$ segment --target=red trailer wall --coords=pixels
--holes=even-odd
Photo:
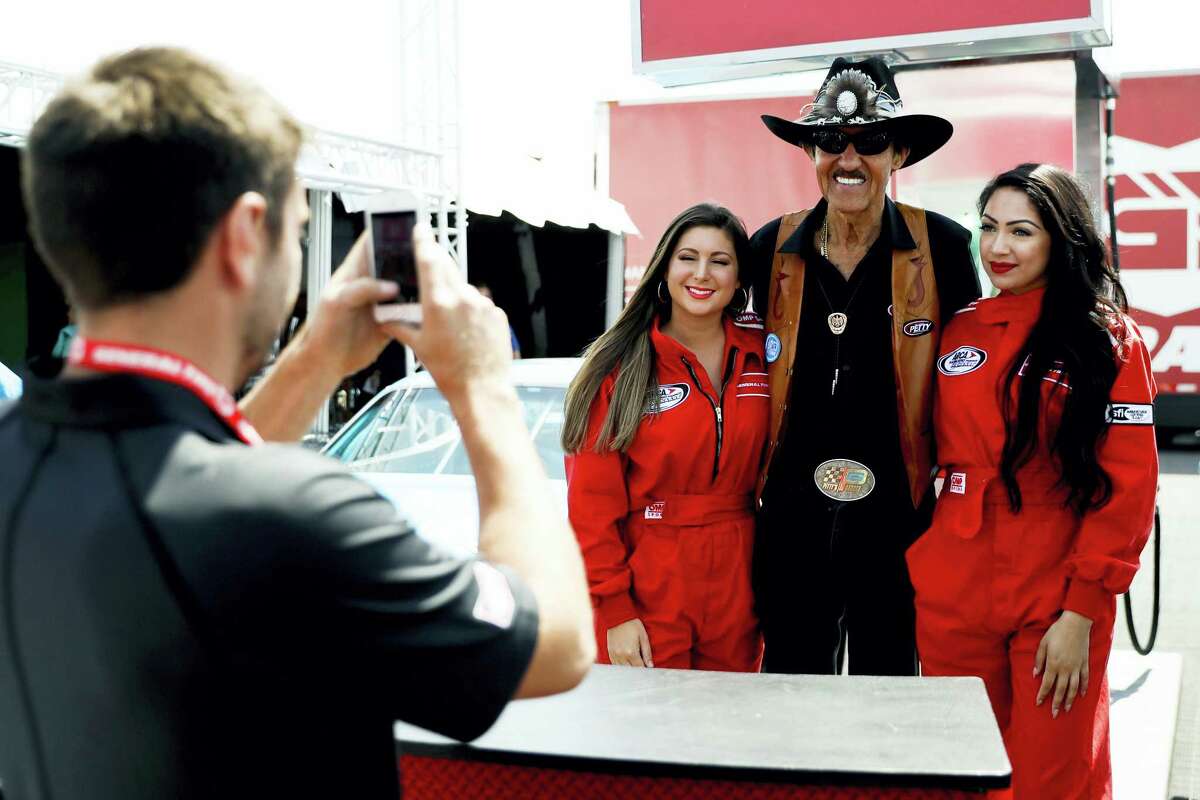
[[[1194,101],[1200,94],[1200,74],[1123,78],[1119,84],[1120,95],[1115,112],[1115,129],[1118,137],[1115,149],[1117,240],[1123,280],[1136,318],[1151,348],[1159,392],[1194,396],[1200,383],[1200,111]],[[1191,420],[1200,426],[1200,416]]]
[[[804,152],[774,137],[760,121],[763,113],[794,119],[810,97],[798,97],[612,106],[610,117],[610,194],[624,204],[643,236],[626,240],[627,290],[641,275],[663,230],[672,218],[688,205],[708,199],[723,203],[742,216],[750,231],[784,212],[812,206],[820,198],[810,161]],[[1013,64],[904,71],[897,78],[905,105],[910,111],[938,114],[953,121],[956,134],[942,150],[921,163],[896,174],[896,198],[948,215],[971,229],[979,224],[973,203],[988,178],[1023,161],[1049,161],[1072,169],[1074,157],[1075,70],[1071,59],[1055,59]]]

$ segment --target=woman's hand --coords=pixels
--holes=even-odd
[[[650,643],[646,630],[640,619],[635,618],[607,630],[608,655],[612,664],[642,667],[653,667]]]
[[[1053,690],[1051,716],[1056,719],[1061,706],[1069,712],[1076,697],[1085,695],[1088,687],[1089,677],[1088,661],[1091,620],[1075,612],[1066,610],[1061,616],[1047,631],[1040,643],[1035,656],[1034,676],[1042,675],[1043,679],[1037,695],[1036,703],[1040,706]]]

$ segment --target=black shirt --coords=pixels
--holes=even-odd
[[[886,199],[880,234],[847,281],[832,263],[820,255],[814,244],[827,210],[823,199],[778,250],[800,254],[806,265],[787,431],[772,464],[768,493],[783,489],[794,500],[807,499],[824,503],[828,500],[817,490],[813,475],[819,465],[829,459],[851,459],[869,466],[877,483],[871,496],[851,504],[857,513],[913,509],[900,443],[891,320],[893,250],[916,247],[902,215],[892,201]],[[943,325],[957,310],[979,296],[979,284],[970,251],[970,233],[944,216],[925,212]],[[751,240],[756,304],[765,312],[770,271],[775,252],[780,220],[776,219],[759,230]],[[834,335],[826,318],[834,311],[847,314],[848,322],[842,335]],[[835,367],[837,371],[836,393],[831,393]]]
[[[84,380],[30,381],[20,402],[0,405],[0,609],[0,775],[7,798],[397,797],[399,789],[392,725],[397,718],[464,740],[478,735],[493,723],[525,672],[536,640],[537,616],[532,595],[518,580],[482,562],[449,558],[418,537],[392,506],[333,461],[293,446],[242,446],[198,398],[174,385],[123,375]]]

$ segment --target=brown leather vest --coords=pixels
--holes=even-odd
[[[892,268],[892,339],[901,448],[906,467],[914,507],[918,505],[930,484],[934,460],[932,434],[932,408],[934,367],[941,330],[938,298],[924,210],[896,203],[917,247],[913,250],[894,250]],[[781,220],[771,274],[764,329],[779,338],[779,356],[768,364],[771,404],[769,438],[757,489],[760,499],[774,455],[787,433],[788,409],[804,285],[805,262],[799,254],[777,252],[810,212],[806,210],[785,215]],[[922,320],[933,323],[924,334],[904,327],[912,322],[920,329]],[[794,435],[804,435],[799,429]]]

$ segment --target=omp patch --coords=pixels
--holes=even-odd
[[[934,327],[934,321],[926,319],[916,319],[905,323],[902,329],[905,335],[911,337],[918,337],[926,335],[932,331]]]
[[[477,619],[503,629],[510,627],[515,615],[515,599],[508,581],[501,572],[491,565],[481,561],[476,561],[472,564],[478,591],[477,598],[473,608],[473,616]]]
[[[764,327],[763,320],[756,314],[752,312],[742,312],[734,317],[734,324],[739,327],[762,330]]]
[[[1153,425],[1153,404],[1113,403],[1109,403],[1106,408],[1105,415],[1106,422],[1110,424],[1141,425]]]
[[[967,477],[966,473],[956,472],[950,474],[949,479],[949,492],[966,495],[966,481]]]
[[[683,403],[690,394],[690,386],[685,383],[659,385],[657,397],[648,403],[644,413],[649,414],[661,413],[672,409]]]
[[[644,518],[648,520],[662,520],[665,512],[665,501],[657,501],[646,506],[644,512]]]
[[[781,342],[779,338],[776,334],[772,333],[766,337],[765,344],[765,355],[768,363],[772,363],[778,359],[781,352]]]
[[[875,475],[865,464],[849,459],[832,459],[820,464],[814,472],[814,481],[821,492],[832,499],[849,502],[862,499],[869,495],[875,486]]]
[[[955,350],[940,357],[937,362],[938,370],[943,374],[950,376],[966,374],[974,371],[983,365],[987,359],[987,352],[974,346],[960,346]]]

